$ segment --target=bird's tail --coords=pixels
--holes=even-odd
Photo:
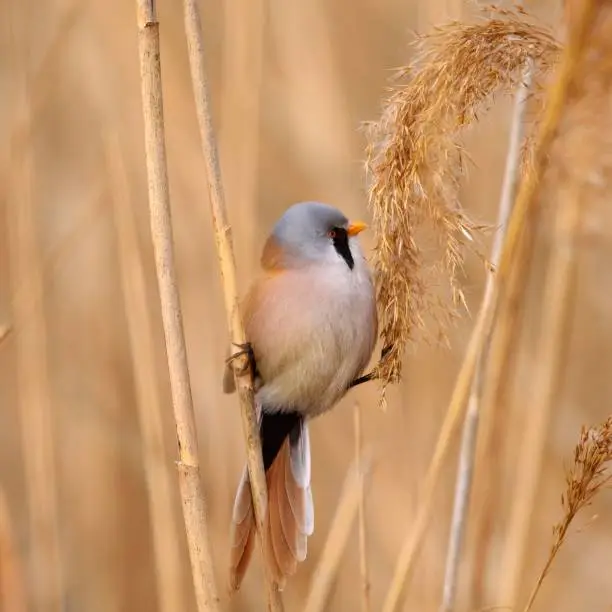
[[[310,453],[308,431],[305,422],[301,424],[285,439],[276,457],[266,472],[268,491],[268,505],[264,527],[264,541],[265,561],[269,568],[272,576],[282,589],[287,576],[296,572],[298,563],[306,559],[307,547],[307,538],[314,531],[314,513],[310,482]],[[255,540],[255,522],[248,473],[245,466],[235,500],[232,519],[230,566],[230,587],[235,590],[239,588],[249,563]]]

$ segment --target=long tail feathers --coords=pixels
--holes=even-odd
[[[245,466],[241,481],[239,485],[234,504],[232,520],[230,563],[230,588],[235,591],[239,588],[247,568],[252,552],[255,538],[254,517],[247,469]]]
[[[307,552],[307,537],[314,532],[314,510],[310,484],[310,451],[307,424],[300,424],[285,441],[279,453],[267,472],[268,496],[268,511],[266,517],[264,536],[264,546],[266,561],[273,577],[282,588],[288,576],[294,574],[299,563],[305,560]],[[255,537],[254,516],[247,470],[245,469],[237,493],[233,512],[230,565],[230,586],[235,590],[239,588],[247,568],[252,551]]]

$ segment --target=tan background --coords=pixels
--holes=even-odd
[[[153,314],[158,378],[149,382],[163,394],[168,466],[173,469],[175,442],[147,218],[146,189],[134,2],[113,0],[0,0],[0,324],[11,323],[15,292],[33,312],[0,345],[0,484],[8,500],[18,552],[27,566],[29,549],[24,454],[33,450],[22,444],[19,397],[27,397],[27,380],[17,384],[15,344],[42,304],[48,337],[49,395],[56,452],[60,534],[70,611],[151,611],[156,609],[153,557],[131,362],[120,281],[105,146],[105,125],[118,132],[146,264],[150,309]],[[272,1],[233,0],[202,3],[215,116],[242,288],[255,271],[259,250],[271,224],[291,202],[313,198],[333,203],[354,217],[367,217],[363,174],[364,142],[359,123],[377,118],[390,70],[408,62],[410,31],[469,11],[459,0],[400,0]],[[231,503],[244,458],[237,401],[221,394],[220,384],[227,340],[222,296],[208,213],[207,193],[188,72],[180,2],[159,2],[169,167],[177,259],[204,480],[213,531],[213,550],[219,583],[224,585]],[[287,610],[299,610],[321,551],[353,449],[351,403],[357,398],[365,408],[365,438],[376,460],[366,500],[374,610],[381,605],[397,555],[416,508],[417,495],[472,324],[466,317],[451,336],[451,351],[419,344],[407,358],[404,382],[391,392],[388,412],[376,410],[376,385],[353,392],[333,413],[312,424],[314,494],[317,516],[308,559],[286,589]],[[612,391],[610,335],[610,239],[592,233],[585,239],[569,362],[564,372],[563,394],[554,412],[524,581],[524,595],[547,554],[553,522],[559,517],[564,463],[570,460],[581,424],[598,422],[606,416]],[[602,516],[581,535],[572,535],[544,587],[538,610],[608,610],[612,600],[612,544],[609,496],[603,495],[592,510]],[[509,110],[508,100],[501,100],[467,140],[475,163],[463,191],[464,204],[474,215],[493,222],[503,165]],[[436,610],[440,597],[455,468],[453,459],[447,467],[417,571],[408,592],[405,610]],[[18,169],[31,152],[34,167],[32,197],[43,275],[43,296],[37,296],[29,278],[11,278],[8,241],[11,218],[24,193]],[[521,449],[520,433],[529,410],[520,377],[509,423],[499,511],[491,544],[490,569],[480,606],[504,604],[495,597],[507,506],[520,491],[513,479],[512,464]],[[357,537],[346,549],[328,609],[358,609]],[[263,610],[260,566],[257,558],[243,588],[228,610]],[[17,155],[14,142],[22,136],[24,65],[28,74],[33,129]],[[481,293],[484,270],[472,260],[464,283],[473,311]],[[560,6],[551,0],[525,4],[558,32]],[[189,610],[194,610],[186,552],[182,542],[184,585]],[[519,356],[523,371],[530,372],[530,336]],[[596,210],[591,229],[603,223]]]

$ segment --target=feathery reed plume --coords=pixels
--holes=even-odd
[[[348,471],[336,510],[320,559],[313,575],[311,586],[303,612],[321,612],[326,609],[327,602],[338,568],[341,558],[349,539],[353,523],[359,509],[361,491],[364,485],[365,477],[370,468],[370,459],[361,455],[353,464]]]
[[[369,612],[371,607],[370,604],[370,588],[366,522],[365,493],[365,474],[360,481],[360,487],[358,515],[359,545],[360,572],[362,591],[362,612]],[[362,412],[361,404],[357,402],[354,408],[355,459],[358,463],[363,454],[363,445]]]
[[[476,249],[475,236],[482,227],[470,220],[458,201],[458,186],[463,173],[461,135],[463,129],[476,121],[478,115],[493,94],[512,91],[520,81],[522,68],[528,59],[533,61],[535,80],[547,71],[557,55],[557,44],[548,31],[531,23],[517,12],[499,10],[496,17],[469,25],[453,21],[416,40],[416,60],[398,73],[398,79],[406,83],[396,87],[384,106],[382,117],[370,130],[367,167],[371,179],[369,193],[376,237],[375,262],[383,344],[391,347],[377,368],[385,386],[400,379],[402,355],[415,330],[423,327],[425,313],[434,317],[441,333],[456,314],[455,306],[465,301],[457,277],[464,261],[466,247]],[[428,262],[418,234],[428,228],[432,228],[436,243],[445,250],[441,262]],[[450,301],[430,291],[433,275],[446,277]]]
[[[575,449],[573,464],[568,471],[566,477],[566,490],[560,499],[564,513],[563,517],[553,528],[553,543],[545,564],[537,579],[527,603],[524,608],[524,612],[529,612],[533,605],[544,579],[548,574],[553,562],[566,539],[570,527],[577,514],[592,503],[595,497],[601,490],[609,485],[612,475],[608,472],[612,461],[612,417],[597,427],[582,429],[580,440]]]
[[[137,19],[138,25],[141,87],[149,197],[150,220],[160,300],[179,453],[178,469],[180,490],[196,600],[199,612],[219,610],[219,599],[214,578],[204,494],[200,478],[197,439],[185,344],[181,310],[174,261],[170,204],[166,157],[158,23],[153,0],[137,0]]]
[[[173,612],[185,609],[185,598],[183,593],[180,543],[177,524],[173,509],[174,488],[167,462],[164,442],[161,397],[156,383],[158,376],[154,360],[155,350],[143,268],[132,202],[129,195],[128,181],[118,134],[112,129],[105,134],[108,170],[110,179],[115,229],[119,254],[120,272],[136,390],[138,415],[142,439],[143,457],[151,517],[158,597],[160,604],[160,612]]]
[[[568,326],[571,320],[579,243],[587,202],[608,201],[610,164],[608,153],[612,144],[612,131],[602,125],[600,119],[609,113],[612,38],[612,7],[604,3],[594,9],[587,42],[582,49],[579,66],[551,154],[550,167],[545,187],[546,199],[557,204],[554,211],[553,247],[544,282],[541,311],[540,336],[534,361],[534,378],[529,411],[522,434],[523,451],[518,458],[517,481],[521,483],[521,495],[514,498],[502,568],[503,581],[500,601],[512,603],[516,602],[529,542],[531,521],[537,501],[540,479],[550,426],[550,420],[567,351]]]
[[[455,497],[447,555],[441,612],[450,612],[454,609],[461,549],[467,520],[473,473],[484,372],[490,338],[489,333],[478,360],[478,365],[473,379],[465,418],[460,450]],[[519,170],[524,118],[531,77],[531,71],[529,65],[524,71],[524,79],[516,92],[505,171],[498,210],[497,231],[492,247],[490,260],[493,266],[497,267],[501,253],[506,228],[512,207]],[[491,270],[487,276],[483,302],[489,302],[492,295],[494,276]]]
[[[26,612],[27,609],[22,567],[15,545],[9,509],[4,491],[0,488],[0,610],[7,612]]]
[[[562,54],[555,81],[549,89],[544,112],[538,127],[532,167],[522,180],[508,225],[497,274],[498,282],[493,285],[490,304],[482,305],[458,377],[426,477],[414,525],[402,548],[382,612],[394,612],[399,604],[407,581],[413,568],[415,557],[420,547],[431,513],[435,488],[450,441],[468,397],[478,357],[497,311],[508,312],[507,305],[514,297],[508,285],[517,262],[524,263],[525,229],[532,218],[538,199],[541,178],[547,166],[549,150],[554,139],[571,84],[577,70],[579,54],[588,33],[587,22],[579,21],[575,28],[573,36]]]
[[[237,289],[234,253],[219,164],[217,145],[212,123],[204,56],[201,21],[196,0],[184,0],[184,17],[193,91],[208,182],[210,207],[220,268],[222,277],[226,311],[232,342],[238,346],[245,346],[247,341],[240,311]],[[247,456],[247,463],[256,524],[263,556],[265,557],[264,532],[267,502],[267,487],[254,396],[252,374],[248,357],[244,355],[240,363],[234,362],[234,374],[240,404]],[[269,610],[282,611],[283,605],[278,586],[272,578],[268,564],[264,563],[267,575]]]
[[[64,581],[61,544],[59,529],[54,419],[47,353],[47,325],[42,297],[44,292],[43,267],[38,238],[38,227],[33,192],[35,178],[33,145],[32,92],[26,48],[29,40],[27,23],[22,23],[15,30],[20,33],[19,43],[14,41],[13,53],[21,62],[22,78],[19,101],[22,109],[21,138],[12,140],[10,153],[11,167],[8,175],[11,179],[8,189],[8,229],[9,257],[11,268],[13,320],[15,330],[16,372],[22,431],[23,454],[25,466],[29,527],[29,552],[33,583],[31,587],[33,609],[42,612],[61,612],[64,604]],[[28,279],[28,291],[24,291],[23,280]]]

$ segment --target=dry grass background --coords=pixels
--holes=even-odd
[[[17,551],[12,568],[23,567],[33,610],[61,610],[53,601],[36,601],[36,574],[52,593],[55,579],[64,586],[66,611],[157,610],[153,547],[144,464],[161,458],[170,470],[173,508],[178,537],[165,545],[180,547],[179,609],[195,610],[174,469],[175,437],[147,214],[147,197],[134,3],[115,0],[0,0],[0,330],[11,327],[0,342],[0,496],[6,500],[2,513],[2,550]],[[363,165],[365,143],[359,122],[378,118],[390,70],[408,63],[410,32],[468,13],[459,0],[338,0],[333,3],[230,0],[224,3],[201,2],[216,123],[229,212],[234,231],[240,287],[255,273],[259,251],[269,226],[290,202],[311,198],[332,202],[354,217],[367,215]],[[286,610],[302,609],[354,452],[352,400],[360,400],[363,444],[373,452],[365,508],[372,610],[381,606],[401,545],[417,509],[417,496],[473,323],[465,316],[450,334],[450,350],[419,344],[410,349],[401,383],[388,391],[388,411],[378,411],[376,385],[359,386],[334,413],[312,423],[313,471],[317,524],[308,559],[284,592]],[[169,171],[178,268],[190,369],[218,585],[225,587],[231,505],[245,457],[238,403],[220,392],[227,341],[222,294],[208,211],[207,192],[188,67],[181,9],[176,3],[159,2]],[[605,421],[612,395],[610,308],[611,213],[602,206],[590,206],[584,219],[568,349],[560,391],[549,422],[518,600],[524,602],[549,551],[552,527],[561,517],[560,495],[564,488],[564,462],[570,461],[582,425]],[[528,288],[526,322],[516,357],[518,367],[495,465],[495,503],[489,503],[488,557],[472,581],[467,560],[460,578],[460,609],[471,610],[512,603],[499,600],[510,507],[522,495],[515,468],[527,450],[520,444],[530,410],[542,268],[537,262],[550,251],[552,230],[537,235],[534,277]],[[570,537],[542,587],[536,609],[563,611],[607,609],[612,601],[611,500],[602,495],[592,510],[600,516],[580,536]],[[465,141],[474,163],[461,187],[461,202],[473,217],[494,222],[506,150],[511,98],[501,97]],[[440,600],[454,484],[456,444],[438,492],[430,525],[406,599],[405,610],[436,610]],[[124,251],[142,255],[155,360],[143,365],[135,348],[152,340],[143,323],[140,342],[128,334],[114,210],[115,198],[135,207],[137,237]],[[356,522],[327,605],[329,610],[356,610],[361,599],[358,528]],[[137,402],[148,395],[162,405],[163,447],[143,449]],[[262,574],[258,555],[242,590],[229,602],[223,588],[222,606],[234,610],[263,610]],[[486,272],[475,256],[467,260],[462,282],[471,311],[477,311]],[[524,4],[560,36],[561,3],[544,0]],[[117,135],[122,192],[108,162],[108,132]],[[62,561],[59,571],[53,535],[55,521]]]

